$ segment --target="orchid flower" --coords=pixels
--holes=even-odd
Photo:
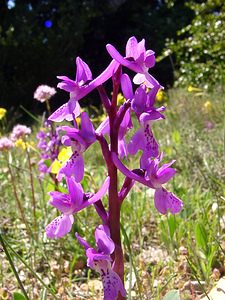
[[[127,74],[123,74],[121,77],[121,87],[125,98],[131,100],[131,108],[136,114],[140,123],[141,127],[133,136],[130,141],[128,145],[128,151],[131,155],[135,155],[139,149],[143,152],[141,159],[141,168],[143,168],[142,166],[145,162],[145,160],[151,157],[157,157],[159,153],[158,152],[158,144],[153,135],[151,127],[153,121],[159,120],[165,117],[160,113],[166,108],[162,107],[157,109],[154,107],[155,97],[160,86],[158,85],[152,88],[153,89],[149,92],[146,91],[146,86],[142,85],[136,89],[135,95],[133,92],[132,84]]]
[[[156,209],[162,214],[166,214],[168,209],[173,214],[180,212],[183,206],[183,202],[172,193],[163,188],[162,185],[163,184],[167,182],[174,176],[176,172],[171,166],[175,161],[175,160],[171,161],[170,163],[166,164],[159,168],[159,165],[162,159],[163,155],[162,153],[160,156],[153,160],[149,160],[147,165],[145,166],[146,168],[145,180],[150,180],[153,185],[155,189],[154,201]]]
[[[110,237],[110,231],[108,225],[101,225],[96,228],[95,233],[95,237],[97,249],[93,248],[82,238],[76,233],[76,237],[79,243],[84,247],[86,251],[87,261],[87,266],[91,268],[99,273],[102,279],[104,292],[104,300],[116,300],[119,293],[124,297],[126,296],[126,292],[122,282],[118,274],[113,271],[111,264],[112,260],[110,256],[114,251],[115,247],[114,243]]]
[[[180,212],[183,206],[183,202],[177,197],[172,193],[163,188],[162,185],[167,182],[175,175],[176,171],[170,167],[175,161],[169,162],[171,163],[165,164],[159,168],[159,164],[162,158],[162,155],[157,158],[153,160],[148,160],[148,165],[145,165],[146,169],[142,176],[141,176],[130,170],[125,167],[118,158],[116,154],[112,152],[112,157],[113,161],[116,166],[125,176],[141,183],[155,190],[154,201],[156,209],[162,214],[166,214],[168,210],[173,214]]]
[[[148,87],[152,88],[156,85],[159,85],[158,81],[154,77],[148,73],[149,68],[154,67],[155,63],[155,55],[154,51],[150,50],[146,50],[145,45],[145,41],[143,38],[139,43],[135,37],[130,37],[126,45],[126,53],[125,58],[117,51],[115,47],[110,44],[107,44],[106,48],[108,52],[111,56],[114,59],[122,65],[132,70],[137,73],[133,79],[134,83],[139,84],[145,82]]]
[[[87,199],[86,195],[90,195],[84,193],[83,189],[80,183],[77,183],[74,178],[66,178],[68,189],[69,194],[60,193],[62,192],[54,191],[49,193],[51,197],[49,203],[50,204],[62,212],[62,214],[54,219],[46,228],[46,233],[49,238],[60,238],[67,234],[71,230],[74,219],[73,215],[79,211],[93,204],[99,200],[104,196],[108,189],[109,185],[109,177],[107,177],[101,188],[100,188],[98,192]]]
[[[72,148],[73,154],[60,169],[58,175],[59,181],[62,177],[64,175],[68,177],[74,176],[76,181],[79,182],[82,180],[84,173],[84,161],[82,153],[86,151],[89,146],[96,141],[95,132],[93,125],[86,112],[82,112],[81,117],[81,128],[80,130],[76,128],[72,128],[68,126],[62,126],[62,130],[66,131],[66,135],[62,136],[62,145],[68,146]]]
[[[80,115],[80,106],[78,101],[88,94],[97,87],[109,79],[114,73],[117,69],[119,65],[114,59],[109,65],[99,76],[92,80],[92,75],[91,71],[89,67],[81,58],[77,57],[76,62],[77,69],[75,81],[71,79],[66,76],[57,76],[58,79],[62,80],[57,87],[66,91],[70,93],[69,103],[64,104],[55,111],[49,118],[50,121],[60,122],[64,120],[71,121]]]

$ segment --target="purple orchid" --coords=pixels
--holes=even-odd
[[[119,65],[114,59],[105,70],[99,76],[92,80],[92,75],[91,71],[89,67],[81,58],[77,57],[76,62],[77,69],[75,81],[70,79],[66,76],[58,76],[57,78],[62,80],[57,87],[66,91],[70,93],[70,97],[69,102],[63,105],[56,110],[49,118],[50,121],[60,122],[64,120],[71,121],[80,115],[80,106],[78,101],[88,94],[94,89],[106,81],[114,74],[117,69]]]
[[[56,191],[49,193],[51,198],[50,199],[49,204],[55,207],[63,213],[54,219],[46,228],[46,233],[49,238],[60,238],[67,234],[71,230],[74,219],[73,215],[79,211],[93,204],[99,200],[104,196],[108,189],[110,180],[108,176],[98,192],[90,197],[85,197],[90,195],[89,194],[85,194],[82,187],[80,183],[78,183],[72,178],[66,178],[68,189],[69,194],[66,194]]]
[[[61,140],[63,145],[72,148],[73,154],[61,168],[58,174],[58,180],[65,176],[68,187],[68,194],[55,191],[50,193],[50,204],[60,210],[62,214],[51,222],[46,228],[47,236],[51,238],[60,238],[71,230],[75,213],[88,206],[93,204],[104,225],[98,226],[95,231],[96,248],[92,248],[83,238],[76,234],[78,241],[85,248],[87,257],[87,266],[100,273],[103,282],[104,294],[104,300],[125,300],[126,293],[123,285],[124,273],[124,262],[120,231],[121,226],[120,211],[123,202],[135,183],[139,182],[148,187],[155,190],[154,199],[155,207],[160,213],[165,214],[169,211],[173,214],[180,212],[183,206],[182,201],[172,193],[166,190],[163,186],[176,174],[175,170],[171,167],[174,161],[160,166],[163,155],[159,155],[159,146],[152,132],[152,127],[155,121],[164,119],[163,111],[166,110],[164,106],[157,108],[155,104],[156,95],[161,87],[157,80],[147,72],[155,65],[155,56],[153,51],[145,49],[145,40],[138,42],[134,36],[128,40],[126,47],[126,54],[124,58],[112,45],[108,44],[107,49],[113,60],[105,70],[96,78],[92,80],[92,74],[87,64],[78,57],[76,61],[77,68],[76,79],[72,80],[65,76],[58,76],[62,80],[57,86],[70,93],[69,102],[60,107],[57,111],[50,116],[50,120],[60,122],[64,120],[74,121],[74,128],[67,126],[60,127],[65,132]],[[108,176],[103,185],[95,195],[84,192],[80,183],[84,175],[84,163],[83,154],[95,141],[99,142],[106,165]],[[102,103],[108,116],[96,130],[86,112],[81,113],[81,129],[77,124],[75,119],[80,113],[80,107],[78,101],[95,89],[97,88]],[[138,150],[142,151],[139,169],[130,170],[118,159],[136,154]],[[127,145],[126,141],[126,135],[133,126],[131,116],[135,114],[140,126]],[[122,74],[122,65],[137,73],[132,81],[140,85],[133,91],[132,82],[127,74]],[[113,89],[111,100],[102,84],[111,77]],[[126,176],[120,190],[118,183],[118,170]],[[120,107],[117,100],[121,89],[126,100]],[[108,201],[107,210],[101,199],[105,194],[108,189]],[[43,142],[39,145],[42,150],[52,147],[52,144]],[[41,132],[40,139],[44,138]],[[44,166],[40,164],[44,171]]]
[[[130,114],[130,110],[131,109],[127,110],[122,121],[120,125],[118,136],[118,151],[119,155],[121,158],[126,157],[126,158],[128,157],[128,153],[127,144],[125,140],[125,136],[126,134],[133,126]]]
[[[124,166],[118,158],[114,152],[112,156],[113,161],[116,166],[125,176],[141,183],[155,190],[154,201],[156,209],[162,214],[166,214],[168,210],[173,214],[180,212],[183,206],[183,202],[177,197],[172,193],[163,188],[162,185],[167,182],[175,175],[176,171],[169,167],[175,162],[174,160],[167,164],[165,164],[159,168],[159,164],[162,158],[162,155],[157,158],[153,160],[148,160],[148,164],[145,165],[146,168],[144,173],[141,176],[131,171]]]
[[[95,238],[97,246],[97,250],[93,248],[82,238],[76,233],[76,237],[79,243],[84,247],[86,251],[87,261],[87,266],[91,268],[99,273],[102,279],[104,292],[104,300],[116,300],[119,293],[124,297],[126,296],[126,292],[122,282],[120,278],[117,273],[112,270],[111,264],[112,260],[110,256],[115,250],[115,245],[110,236],[110,231],[108,225],[101,225],[96,228],[95,233]]]
[[[60,128],[61,127],[59,127],[55,129],[52,123],[53,122],[45,121],[44,125],[44,129],[41,129],[36,136],[39,141],[37,146],[40,150],[40,155],[41,159],[38,164],[38,168],[40,172],[40,178],[42,179],[46,173],[50,173],[51,169],[46,165],[49,165],[49,161],[51,164],[57,157],[59,153],[59,149],[61,145],[61,138],[59,134]]]
[[[84,160],[82,155],[84,151],[86,151],[89,146],[96,141],[96,139],[94,127],[86,112],[82,112],[81,117],[81,128],[80,130],[76,128],[72,128],[68,126],[62,126],[62,130],[66,131],[66,135],[62,136],[62,144],[66,146],[71,146],[73,151],[72,155],[69,159],[61,168],[58,174],[58,179],[61,179],[64,175],[68,177],[74,176],[76,181],[79,182],[82,180],[84,173]]]
[[[159,165],[162,159],[163,155],[161,154],[159,157],[153,160],[149,160],[147,165],[146,166],[146,171],[145,178],[146,180],[150,180],[153,185],[155,189],[154,201],[156,209],[162,214],[166,214],[169,209],[172,214],[180,213],[181,209],[182,209],[183,205],[182,201],[173,194],[162,187],[162,184],[166,183],[174,176],[176,172],[171,166],[175,161],[175,160],[171,161],[170,163],[166,164],[159,168]]]
[[[125,98],[131,100],[131,108],[136,114],[140,123],[141,127],[134,135],[128,145],[128,151],[131,155],[135,155],[139,149],[143,152],[141,159],[141,168],[143,168],[143,165],[148,158],[153,157],[157,157],[159,153],[158,150],[158,144],[154,137],[151,127],[152,123],[157,120],[163,119],[164,117],[161,113],[166,107],[161,107],[156,109],[154,106],[155,101],[155,97],[160,87],[161,86],[157,85],[148,93],[145,85],[141,85],[141,86],[137,88],[135,94],[133,93],[132,84],[128,75],[124,73],[121,77],[121,87]]]
[[[150,89],[156,85],[159,85],[158,81],[151,75],[148,72],[149,68],[154,67],[155,63],[155,55],[154,51],[150,50],[146,51],[145,44],[145,40],[143,39],[138,43],[136,37],[130,37],[126,45],[126,55],[124,58],[115,48],[115,47],[110,44],[107,44],[106,48],[111,57],[117,61],[122,65],[132,70],[137,73],[134,78],[134,83],[139,84],[145,82]]]

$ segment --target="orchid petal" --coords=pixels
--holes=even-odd
[[[77,57],[76,60],[77,69],[76,74],[76,80],[74,80],[78,83],[82,83],[83,84],[90,80],[92,80],[92,74],[90,69],[88,65],[79,57]]]
[[[150,50],[147,50],[146,53],[145,64],[147,68],[151,68],[154,67],[156,61],[155,58],[154,51]]]
[[[168,168],[166,169],[161,172],[160,171],[160,175],[157,171],[157,177],[158,177],[157,179],[158,183],[163,184],[167,182],[176,174],[176,170],[175,170],[172,168]]]
[[[67,176],[66,180],[69,194],[71,199],[71,203],[73,204],[73,207],[78,207],[82,204],[83,200],[84,192],[82,187],[80,183],[76,182],[73,177],[69,178]]]
[[[141,73],[137,73],[134,77],[133,79],[133,83],[138,85],[144,83],[145,83],[146,79],[145,75]]]
[[[151,109],[152,109],[155,102],[155,99],[158,92],[160,88],[160,85],[155,85],[157,86],[154,86],[148,94],[147,97],[147,103],[146,103],[148,108]]]
[[[142,125],[146,124],[149,121],[154,121],[158,120],[165,119],[164,115],[163,115],[159,112],[155,110],[150,110],[152,111],[144,112],[140,115],[139,120]]]
[[[81,117],[81,125],[82,129],[81,130],[81,134],[84,139],[87,143],[92,143],[96,140],[94,127],[87,113],[86,112],[82,112]]]
[[[68,103],[67,103],[65,104],[64,104],[60,107],[53,113],[51,115],[48,119],[48,120],[56,122],[62,122],[64,119],[68,121],[72,121],[73,119],[73,117],[69,110],[68,105]],[[77,103],[73,112],[76,118],[77,117],[80,115],[80,105]]]
[[[68,117],[69,112],[68,107],[68,103],[67,103],[65,104],[64,104],[60,107],[53,113],[51,115],[48,119],[48,120],[58,122],[60,122],[64,120],[67,115]]]
[[[132,99],[134,96],[133,92],[132,83],[128,75],[126,74],[122,74],[121,79],[121,87],[123,95],[127,100],[130,99]]]
[[[134,71],[139,73],[143,72],[142,68],[136,63],[134,61],[130,61],[126,59],[122,56],[120,54],[111,44],[105,45],[108,52],[111,56],[113,58],[122,65]]]
[[[109,123],[109,117],[107,117],[99,126],[96,130],[95,132],[98,134],[103,134],[101,135],[109,134],[110,130]]]
[[[144,148],[143,142],[144,138],[144,132],[143,128],[140,128],[133,136],[130,141],[128,145],[128,151],[131,155],[135,155],[139,149],[143,150]]]
[[[52,191],[54,192],[50,192],[49,194],[51,198],[50,199],[49,204],[53,206],[62,212],[62,213],[66,213],[70,211],[71,209],[71,203],[69,195],[62,193],[61,193],[57,191]]]
[[[115,244],[114,243],[110,237],[109,227],[106,225],[101,225],[97,227],[95,231],[95,237],[96,243],[98,246],[98,250],[103,253],[106,254],[111,254],[113,253],[115,248]]]
[[[155,206],[158,211],[163,214],[166,214],[168,209],[173,214],[180,212],[183,206],[183,202],[172,193],[163,188],[158,188],[160,189],[156,189],[154,198]]]
[[[146,153],[148,158],[149,157],[157,157],[158,155],[158,144],[153,135],[151,128],[149,124],[146,124],[145,128],[144,129],[144,136],[145,146],[144,150]],[[143,141],[142,142],[143,144]]]
[[[68,177],[74,176],[76,182],[80,182],[83,178],[84,172],[84,161],[82,156],[76,151],[70,158],[61,168],[57,176],[57,177],[60,181],[61,176],[66,175],[64,176]]]
[[[89,244],[81,237],[80,236],[78,233],[75,233],[75,235],[78,241],[85,249],[86,250],[89,248],[91,248]]]
[[[136,112],[137,114],[141,114],[145,110],[147,99],[146,91],[145,90],[143,86],[139,86],[141,87],[138,87],[135,93],[134,99],[131,104],[131,106],[132,110]]]
[[[134,36],[130,38],[129,38],[126,45],[126,58],[131,58],[129,57],[136,59],[139,55],[139,54],[137,50],[138,43],[136,38]]]
[[[116,300],[118,297],[119,292],[124,298],[126,295],[126,291],[120,278],[118,274],[111,269],[108,269],[106,274],[102,274],[102,278],[104,293],[104,300]]]
[[[151,188],[154,188],[152,182],[150,180],[146,180],[145,178],[138,175],[131,171],[123,165],[123,164],[119,159],[116,154],[117,153],[112,153],[112,156],[113,162],[115,165],[121,172],[123,174],[129,178],[130,178],[143,184]]]
[[[118,153],[120,157],[121,158],[128,157],[128,154],[127,145],[124,139],[123,137],[123,139],[119,139],[118,142]]]
[[[58,83],[57,87],[64,90],[68,92],[74,92],[78,87],[77,83],[66,76],[57,76],[58,79],[62,80],[62,82]]]
[[[74,221],[73,215],[61,215],[53,220],[46,228],[46,234],[48,238],[55,238],[57,239],[62,237],[68,233],[71,229]]]

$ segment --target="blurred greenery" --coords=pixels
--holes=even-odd
[[[78,54],[89,64],[95,77],[110,62],[110,58],[105,48],[106,43],[112,43],[124,54],[125,44],[130,36],[135,35],[139,40],[145,37],[147,48],[152,48],[158,56],[164,47],[166,38],[172,38],[176,35],[176,31],[180,30],[189,24],[194,15],[191,9],[185,6],[185,0],[175,1],[173,5],[163,1],[129,0],[112,0],[108,1],[98,0],[80,0],[76,1],[68,0],[63,1],[53,0],[31,1],[27,0],[13,1],[0,0],[0,86],[1,90],[0,99],[0,106],[13,109],[17,108],[22,104],[25,108],[34,113],[39,112],[43,109],[42,105],[33,100],[33,93],[39,84],[57,85],[56,75],[67,75],[74,79],[75,73],[75,58]],[[153,69],[153,73],[163,85],[170,87],[173,83],[173,72],[170,60],[166,59]],[[54,108],[67,101],[68,97],[64,92],[59,91],[52,101]],[[99,100],[92,93],[87,102],[97,105]]]
[[[216,85],[223,85],[225,82],[225,65],[224,61],[225,55],[225,2],[222,0],[209,0],[205,1],[187,1],[186,5],[194,12],[195,16],[190,24],[179,30],[176,39],[168,39],[166,43],[164,53],[162,57],[166,57],[172,54],[175,60],[174,66],[176,71],[176,85],[195,85],[205,87],[206,89],[214,87]]]

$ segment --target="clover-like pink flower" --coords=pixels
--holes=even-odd
[[[14,126],[11,134],[10,137],[13,141],[15,141],[20,138],[25,136],[31,134],[31,129],[25,125],[16,124],[18,125]]]
[[[56,92],[55,88],[51,87],[47,85],[42,85],[38,86],[38,87],[34,93],[34,99],[35,99],[43,103],[44,102],[47,100],[48,100],[56,94]]]
[[[6,137],[2,137],[1,139],[0,137],[0,151],[8,150],[14,147],[14,143],[10,139]]]

